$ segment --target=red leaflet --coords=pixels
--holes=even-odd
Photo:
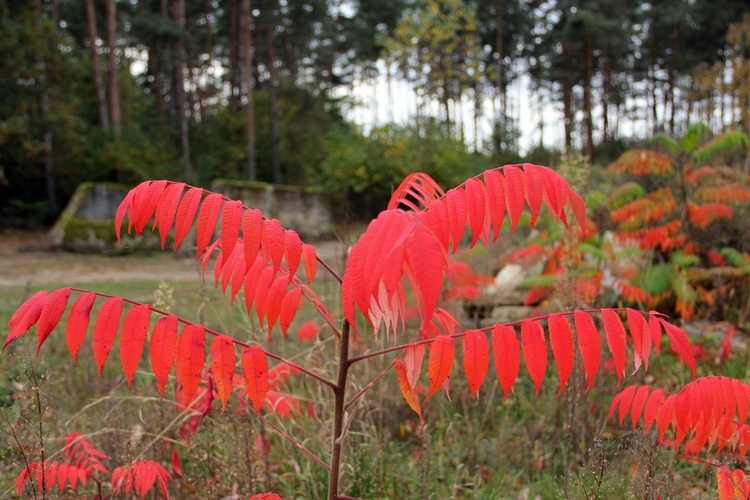
[[[507,210],[511,221],[511,235],[515,232],[519,220],[523,210],[524,200],[524,196],[523,173],[517,166],[504,166],[503,171],[506,181],[504,185],[505,189],[505,197]]]
[[[535,387],[535,397],[538,395],[546,370],[548,358],[547,350],[542,327],[537,321],[524,320],[521,325],[522,352],[524,360]]]
[[[142,196],[136,195],[134,196],[132,208],[137,209],[137,213],[133,214],[131,209],[131,215],[137,235],[139,235],[147,225],[148,221],[154,213],[158,202],[167,185],[167,180],[150,182],[145,191],[141,191]]]
[[[153,330],[149,347],[151,364],[157,383],[160,395],[163,399],[165,385],[174,362],[174,357],[176,352],[178,320],[175,315],[169,315],[158,320]]]
[[[572,331],[567,319],[563,316],[558,314],[553,314],[548,318],[549,338],[551,347],[557,366],[558,375],[560,379],[560,386],[557,396],[560,396],[572,372],[575,360],[575,356]]]
[[[125,197],[118,207],[115,216],[115,231],[118,243],[122,245],[121,236],[122,222],[123,222],[125,214],[129,209],[133,200],[134,190],[130,190]],[[131,222],[132,222],[132,217],[130,218]]]
[[[119,325],[123,304],[123,298],[110,298],[105,301],[98,314],[95,323],[93,335],[93,347],[94,357],[99,370],[100,376],[103,376],[103,368],[110,351],[113,345]]]
[[[143,209],[143,202],[146,197],[147,192],[152,183],[151,181],[144,181],[131,190],[132,196],[128,209],[129,213],[128,222],[128,234],[132,230],[141,216],[141,213]]]
[[[266,315],[268,327],[268,335],[270,336],[273,329],[279,316],[282,302],[286,294],[288,282],[288,278],[284,276],[276,279],[269,289],[266,302]]]
[[[626,335],[624,327],[617,313],[610,309],[602,309],[601,314],[604,326],[608,347],[612,353],[619,385],[624,375],[626,362]]]
[[[241,356],[241,363],[246,385],[246,392],[248,396],[253,403],[255,412],[259,412],[268,392],[268,367],[266,355],[261,346],[253,345],[244,350]]]
[[[472,178],[465,182],[466,197],[469,223],[472,235],[472,241],[470,246],[474,247],[484,228],[485,217],[487,212],[487,205],[484,184],[476,178]]]
[[[129,388],[132,384],[132,378],[137,368],[142,352],[147,332],[149,328],[151,310],[148,306],[140,304],[135,306],[129,311],[124,320],[120,338],[120,353],[123,369],[127,379]]]
[[[691,372],[691,376],[695,378],[696,365],[691,346],[686,334],[683,330],[669,323],[661,318],[659,318],[659,321],[663,326],[672,344],[672,346],[682,361],[687,364]]]
[[[505,325],[494,325],[492,333],[492,341],[494,362],[499,382],[504,392],[504,399],[506,399],[517,377],[520,367],[520,352],[519,343],[515,331],[512,327]]]
[[[66,340],[68,348],[77,367],[77,356],[86,335],[90,319],[90,313],[96,298],[96,294],[92,292],[88,292],[79,296],[74,303],[68,316],[66,328]]]
[[[464,368],[471,392],[473,397],[476,397],[487,373],[489,361],[489,350],[486,337],[484,333],[478,330],[469,330],[463,338],[463,348],[464,352],[463,359]]]
[[[422,421],[422,417],[421,410],[418,398],[408,379],[407,368],[405,364],[400,360],[396,360],[395,364],[395,368],[400,390],[409,407],[418,414]]]
[[[205,328],[201,325],[188,325],[183,328],[178,338],[176,368],[177,381],[182,385],[185,395],[185,401],[187,405],[191,404],[197,390],[205,363]]]
[[[222,196],[215,193],[211,193],[203,200],[198,217],[197,238],[197,246],[196,261],[202,255],[213,236],[215,228],[221,209],[223,202]]]
[[[648,396],[649,398],[650,386],[644,385],[638,388],[633,398],[632,403],[631,413],[630,414],[632,425],[633,430],[635,430],[637,422],[638,421],[647,401]]]
[[[317,268],[317,257],[315,247],[309,244],[302,244],[302,256],[305,268],[308,286],[311,283],[315,276]]]
[[[272,284],[274,273],[273,269],[270,267],[265,267],[261,273],[257,283],[256,282],[255,299],[255,308],[259,323],[262,328],[263,325],[263,321],[266,311],[267,299],[269,290]],[[246,287],[246,294],[247,292],[247,285]]]
[[[175,226],[175,235],[174,250],[176,251],[188,233],[193,223],[203,193],[203,189],[191,187],[185,194],[180,201],[177,211]]]
[[[247,313],[250,314],[254,300],[256,291],[257,283],[261,273],[265,268],[262,258],[257,258],[252,264],[247,271],[243,281],[244,283],[244,294]]]
[[[453,253],[457,252],[462,238],[466,228],[467,218],[467,212],[465,192],[462,188],[456,188],[448,190],[443,199],[447,206],[449,218],[448,224],[450,237],[453,247]]]
[[[491,221],[491,225],[493,229],[493,233],[492,242],[496,242],[501,229],[506,209],[505,192],[505,178],[496,170],[487,170],[483,175],[486,186],[486,190],[487,204]]]
[[[658,356],[660,352],[661,341],[662,337],[662,328],[659,319],[652,311],[649,314],[648,326],[651,338],[652,338],[655,351]]]
[[[582,357],[588,383],[586,392],[592,387],[595,376],[598,371],[601,355],[601,345],[598,331],[590,315],[584,312],[576,311],[574,314],[574,321],[577,335],[579,350]]]
[[[546,197],[544,199],[550,211],[562,219],[563,223],[567,226],[567,221],[563,218],[564,214],[564,204],[567,199],[567,195],[564,200],[559,199],[562,192],[560,185],[561,181],[561,177],[557,173],[546,167],[536,167],[540,170],[545,193]]]
[[[643,414],[644,420],[644,432],[647,433],[657,417],[660,407],[665,397],[665,393],[662,389],[657,389],[648,397]]]
[[[176,450],[172,448],[171,454],[171,458],[172,468],[175,475],[179,477],[183,477],[181,466],[181,462],[178,454]]]
[[[568,190],[568,200],[574,215],[582,231],[583,235],[587,235],[586,216],[586,208],[581,196],[569,187]]]
[[[249,267],[255,261],[261,248],[263,219],[262,213],[256,209],[249,209],[244,212],[242,224],[243,230],[243,236],[245,255],[245,259]]]
[[[37,349],[37,355],[43,343],[52,331],[57,325],[67,305],[71,290],[68,287],[51,292],[42,309],[37,325],[38,344]]]
[[[140,494],[141,498],[145,498],[146,494],[150,492],[154,485],[158,484],[164,497],[168,497],[168,492],[167,485],[172,480],[172,476],[163,466],[156,462],[149,460],[136,460],[125,466],[117,467],[112,473],[111,482],[116,494],[123,492],[127,497],[130,493],[132,488],[134,494]]]
[[[425,401],[432,397],[442,386],[447,379],[452,369],[455,353],[454,341],[451,337],[444,335],[438,335],[431,344],[428,362],[428,376],[430,381],[428,394]]]
[[[399,207],[399,205],[404,205],[418,213],[421,209],[417,204],[422,204],[425,209],[428,206],[434,201],[444,194],[442,188],[427,174],[420,172],[416,172],[408,175],[393,193],[387,207],[388,211]],[[411,199],[416,201],[417,205]]]
[[[300,307],[301,293],[302,292],[300,288],[295,287],[284,295],[280,308],[280,326],[284,338],[286,338],[288,330],[297,312]],[[317,329],[315,333],[317,336]]]
[[[641,313],[630,308],[626,310],[629,329],[634,344],[635,366],[636,372],[640,367],[642,359],[645,364],[647,370],[651,346],[651,336],[648,328],[648,324]]]
[[[620,393],[618,394],[619,402],[619,409],[618,416],[619,424],[622,425],[630,407],[638,386],[633,385],[626,388]],[[614,404],[610,410],[610,415],[611,415]]]
[[[275,219],[267,219],[263,225],[262,236],[262,243],[261,250],[267,262],[270,260],[273,266],[273,270],[274,276],[279,271],[284,254],[284,249],[285,243],[284,230],[279,221]]]
[[[285,244],[284,252],[289,276],[293,278],[296,273],[302,257],[302,243],[297,233],[292,230],[284,230]]]
[[[523,164],[524,178],[524,193],[530,210],[531,216],[530,227],[534,226],[538,217],[541,208],[544,190],[544,186],[540,169],[541,167],[531,164]]]
[[[233,342],[231,338],[225,335],[221,335],[213,338],[210,347],[212,375],[216,385],[218,393],[223,405],[222,412],[226,409],[227,403],[232,392],[233,384],[233,377],[235,373],[235,364],[236,360]]]
[[[238,238],[243,215],[242,201],[227,201],[223,208],[221,226],[221,245],[224,259],[231,255]]]
[[[23,335],[38,321],[40,317],[45,304],[47,300],[48,292],[44,291],[39,291],[21,305],[11,318],[9,322],[10,332],[3,346],[3,351],[10,342]]]
[[[185,183],[170,183],[163,192],[157,206],[154,221],[154,228],[158,225],[161,242],[161,248],[164,249],[168,234],[173,224],[178,208]]]
[[[423,360],[426,348],[424,344],[410,345],[404,351],[404,361],[406,378],[410,389],[414,389],[419,376],[421,372]]]

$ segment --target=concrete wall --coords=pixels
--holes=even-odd
[[[212,185],[212,191],[223,194],[231,199],[242,201],[245,206],[259,209],[266,217],[278,219],[284,228],[293,229],[304,238],[320,238],[332,235],[332,225],[330,209],[326,206],[323,193],[316,189],[295,186],[275,185],[265,183],[218,179]]]
[[[48,246],[73,251],[112,254],[156,250],[160,248],[158,234],[146,229],[138,239],[127,234],[127,221],[121,231],[123,246],[117,244],[114,226],[114,220],[117,208],[131,186],[111,183],[88,183],[80,184],[65,209],[47,236]],[[241,200],[246,206],[260,209],[266,217],[278,219],[285,228],[295,229],[303,238],[317,238],[330,236],[332,227],[329,209],[324,205],[321,193],[313,189],[220,179],[214,182],[211,190],[223,194],[231,199]],[[191,242],[187,241],[182,248],[189,248]],[[170,246],[171,236],[166,243]],[[188,238],[193,237],[192,231]]]

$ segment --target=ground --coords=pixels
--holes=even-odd
[[[188,282],[200,279],[200,268],[192,257],[168,252],[144,255],[110,257],[87,254],[77,254],[45,250],[44,239],[46,233],[14,230],[0,231],[0,287],[51,284],[59,286],[75,283],[87,283],[129,281],[157,281],[164,279],[173,282]],[[334,240],[314,243],[318,252],[327,262],[339,262],[345,251],[344,245]]]

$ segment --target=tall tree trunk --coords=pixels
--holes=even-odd
[[[563,85],[563,98],[564,120],[564,131],[565,151],[570,152],[572,144],[572,128],[573,122],[572,99],[573,86],[571,73],[569,67],[566,67],[565,74],[565,79]],[[569,43],[566,43],[565,51],[568,56],[572,56],[572,48]]]
[[[116,46],[116,7],[115,0],[106,0],[106,15],[107,43],[109,51],[108,56],[109,99],[110,114],[112,129],[116,137],[120,137],[122,130],[122,125],[121,108],[118,75],[115,50]]]
[[[247,163],[247,178],[251,181],[256,181],[256,170],[255,133],[254,106],[253,75],[252,36],[250,18],[251,13],[250,4],[250,0],[241,0],[240,15],[240,27],[243,51],[243,75],[246,98],[247,98],[246,115]]]
[[[669,116],[669,131],[670,135],[674,135],[675,125],[675,69],[678,55],[680,50],[683,33],[683,25],[679,23],[677,30],[672,39],[670,63],[668,70],[668,98],[670,115]]]
[[[650,91],[650,99],[652,123],[652,134],[657,134],[660,129],[658,120],[657,101],[656,91],[657,85],[656,79],[655,44],[652,37],[649,44],[649,61],[648,65],[649,69]]]
[[[608,60],[605,56],[601,61],[602,83],[602,125],[603,129],[602,144],[606,146],[609,141],[609,103],[610,81],[611,75]]]
[[[586,54],[584,92],[584,117],[586,125],[586,152],[589,163],[593,163],[594,157],[593,130],[592,108],[591,99],[591,89],[593,73],[593,61],[594,39],[593,33],[589,31],[586,37]]]
[[[499,0],[496,9],[496,36],[497,74],[496,85],[500,103],[500,119],[502,120],[504,128],[505,122],[505,117],[506,113],[505,106],[505,90],[503,80],[504,76],[503,71],[504,47],[503,46],[503,28],[502,7],[503,1]]]
[[[230,94],[229,110],[232,115],[236,114],[240,111],[241,91],[241,79],[240,74],[243,70],[240,66],[238,26],[238,0],[230,0],[229,21],[230,24],[229,29],[230,36],[229,45],[229,70]]]
[[[100,124],[103,129],[109,128],[109,120],[105,93],[100,71],[97,43],[98,38],[96,28],[96,20],[93,0],[85,0],[88,34],[90,42],[91,59],[92,73],[96,96]]]
[[[278,115],[276,93],[276,80],[274,36],[274,31],[275,25],[274,21],[273,2],[272,2],[269,9],[267,20],[266,38],[267,48],[269,78],[268,82],[271,149],[271,161],[273,180],[274,184],[281,184],[281,173],[279,159]]]
[[[185,0],[173,0],[172,7],[172,13],[175,23],[181,28],[182,32],[175,40],[174,45],[176,60],[174,71],[174,81],[175,109],[180,128],[180,135],[184,169],[184,174],[186,178],[190,175],[191,171],[190,153],[186,112],[185,107],[184,73],[186,56],[182,37],[185,33],[186,28],[185,17]]]

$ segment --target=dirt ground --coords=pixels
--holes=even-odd
[[[200,278],[199,267],[193,258],[177,255],[167,251],[148,256],[141,255],[112,257],[44,250],[44,232],[8,230],[0,232],[0,287],[7,286],[53,284],[64,284],[127,281],[158,281],[163,279],[172,282],[194,281]],[[328,262],[338,268],[345,251],[344,246],[337,241],[323,241],[315,243],[318,254]]]

